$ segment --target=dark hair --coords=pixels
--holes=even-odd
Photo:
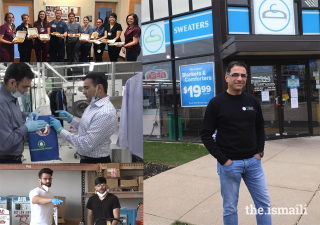
[[[10,79],[14,79],[18,82],[23,80],[25,77],[30,79],[34,79],[34,74],[29,66],[25,63],[13,63],[9,65],[9,66],[6,70],[4,78],[4,83],[7,84]]]
[[[29,15],[27,14],[22,14],[21,17],[22,21],[24,16],[28,16],[29,18]]]
[[[116,21],[117,19],[117,15],[115,13],[111,13],[109,16],[110,19],[110,16],[115,18]]]
[[[226,74],[230,74],[231,69],[235,66],[240,66],[245,68],[247,72],[247,65],[245,63],[238,61],[233,61],[229,63],[226,70]]]
[[[42,178],[42,174],[46,173],[44,174],[50,174],[52,177],[53,171],[49,168],[44,168],[40,170],[38,174],[39,178],[41,179]]]
[[[103,23],[103,19],[99,18],[98,17],[97,21],[100,20],[101,20],[102,25]]]
[[[90,20],[88,16],[86,16],[82,19],[87,18],[90,23]]]
[[[105,183],[106,185],[106,178],[102,177],[97,177],[95,180],[95,186],[99,185],[97,184],[101,184]]]
[[[9,12],[5,14],[4,21],[7,22],[8,16],[11,14],[13,17],[14,19],[14,17],[13,13]],[[11,28],[14,33],[16,32],[15,28],[16,28],[14,23],[12,23]]]
[[[56,9],[55,14],[59,11],[62,13],[62,10],[60,9]]]
[[[44,10],[40,10],[38,14],[37,26],[40,26],[41,24],[40,14],[42,11],[45,15],[45,17],[43,21],[43,27],[47,28],[47,23],[48,25],[46,13]]]
[[[94,87],[95,87],[99,84],[103,85],[104,92],[107,94],[108,84],[108,80],[106,75],[102,72],[91,72],[87,74],[83,79],[83,80],[90,79],[92,80]]]
[[[68,19],[70,16],[70,15],[74,15],[75,18],[75,14],[72,12],[71,11],[68,15]]]
[[[129,14],[126,18],[126,22],[129,27],[129,25],[127,21],[129,16],[132,16],[134,20],[134,25],[138,25],[139,24],[139,20],[137,15],[135,14]]]

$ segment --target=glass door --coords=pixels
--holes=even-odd
[[[301,134],[309,134],[308,117],[307,90],[306,71],[305,65],[281,65],[281,79],[282,99],[282,103],[281,108],[283,115],[283,136],[297,136]]]
[[[252,94],[259,99],[262,109],[263,116],[265,121],[265,128],[266,138],[280,137],[279,108],[279,100],[278,96],[279,91],[277,89],[278,84],[277,79],[276,65],[265,65],[263,66],[251,66],[250,69],[251,87],[250,89]]]
[[[251,65],[248,72],[250,73],[248,82],[249,92],[259,99],[262,109],[263,116],[265,121],[265,127],[266,139],[270,139],[292,137],[306,135],[310,135],[308,110],[306,68],[305,64],[298,65],[296,64],[291,65],[287,64],[269,64],[263,65]]]

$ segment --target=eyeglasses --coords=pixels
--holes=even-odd
[[[52,178],[42,178],[43,180],[47,180],[52,181]]]
[[[233,77],[234,78],[239,78],[237,77],[241,76],[241,78],[247,78],[248,75],[247,74],[233,73],[231,74],[226,74]]]
[[[99,186],[105,187],[107,185],[103,183],[104,184],[99,184],[95,186],[97,187],[101,187]]]

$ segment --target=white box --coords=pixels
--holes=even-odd
[[[87,40],[88,41],[89,40],[89,36],[91,35],[87,34],[81,34],[80,38],[78,39],[83,40]]]
[[[49,39],[48,42],[50,39],[50,38],[49,34],[40,34],[39,38],[41,41],[41,38],[48,38]]]
[[[24,225],[30,224],[31,217],[31,208],[30,201],[29,197],[25,196],[7,196],[8,202],[8,209],[11,213],[11,225],[17,225],[26,224]]]
[[[23,41],[21,42],[17,42],[19,43],[23,43],[25,39],[26,35],[27,32],[25,31],[17,31],[16,36],[13,40],[14,41],[16,41],[18,39],[23,39]]]
[[[38,32],[37,28],[28,28],[28,38],[30,38],[30,35],[36,35],[37,37],[31,37],[33,38],[37,38],[38,37]]]
[[[7,198],[2,196],[0,196],[0,208],[4,209],[8,209],[7,204]]]
[[[9,210],[2,208],[0,208],[0,224],[3,225],[10,225],[10,214]]]

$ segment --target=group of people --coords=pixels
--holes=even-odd
[[[117,115],[116,110],[107,95],[108,82],[104,72],[90,72],[84,79],[84,94],[87,98],[89,104],[80,120],[76,119],[66,111],[57,111],[60,117],[65,121],[71,124],[78,132],[78,134],[71,133],[62,127],[61,122],[53,117],[50,120],[50,127],[56,131],[60,136],[73,145],[80,156],[80,163],[111,163],[110,152],[111,136],[115,133],[117,126]],[[24,150],[24,137],[29,133],[37,131],[47,127],[47,122],[43,120],[38,120],[39,115],[37,111],[29,112],[21,112],[17,98],[26,92],[31,85],[32,80],[35,76],[30,67],[25,63],[11,63],[6,71],[4,78],[4,83],[0,85],[0,118],[2,118],[3,122],[0,128],[0,163],[17,163],[21,164]]]
[[[63,201],[57,198],[54,198],[54,195],[49,190],[52,184],[52,179],[53,171],[49,168],[44,168],[39,171],[38,178],[39,186],[29,192],[29,196],[31,203],[31,218],[30,225],[41,224],[52,224],[53,219],[54,205],[59,205],[63,204]],[[112,194],[107,192],[107,183],[106,178],[102,177],[97,177],[95,180],[95,187],[97,194],[90,197],[87,203],[86,207],[88,211],[87,224],[91,225],[95,224],[99,225],[106,224],[106,221],[101,220],[98,222],[99,219],[110,218],[114,219],[110,221],[112,225],[117,225],[120,218],[120,203],[118,197]]]
[[[72,11],[68,15],[68,24],[62,20],[62,11],[58,9],[55,12],[55,20],[49,22],[44,10],[39,11],[38,15],[38,19],[34,22],[33,27],[29,22],[29,14],[21,14],[22,24],[16,28],[14,24],[14,15],[9,12],[5,14],[5,22],[0,28],[0,45],[1,49],[0,56],[0,62],[14,62],[14,44],[17,44],[20,56],[20,62],[30,62],[31,54],[33,48],[35,49],[36,59],[37,62],[47,62],[48,53],[52,62],[65,62],[65,52],[67,52],[67,62],[79,62],[79,52],[81,57],[82,62],[87,62],[91,52],[92,44],[90,40],[100,41],[104,39],[111,40],[115,42],[121,42],[121,34],[123,30],[121,24],[117,23],[117,16],[114,12],[110,14],[107,22],[99,18],[96,22],[96,26],[92,27],[89,23],[89,16],[83,17],[83,26],[75,22],[75,15]],[[141,34],[141,30],[138,24],[138,18],[136,14],[129,14],[126,18],[127,28],[124,33],[125,38],[123,46],[108,45],[108,52],[110,61],[117,62],[121,49],[126,56],[126,61],[136,61],[141,51],[141,47],[139,43]],[[100,43],[94,43],[94,54],[96,62],[102,62],[106,44],[102,42]],[[28,28],[37,28],[38,34],[47,34],[50,40],[40,40],[40,38],[28,38]],[[14,40],[17,31],[26,31],[26,36],[24,42],[20,43],[16,43]],[[70,34],[85,34],[89,35],[89,39],[79,39],[79,37],[71,37]]]

